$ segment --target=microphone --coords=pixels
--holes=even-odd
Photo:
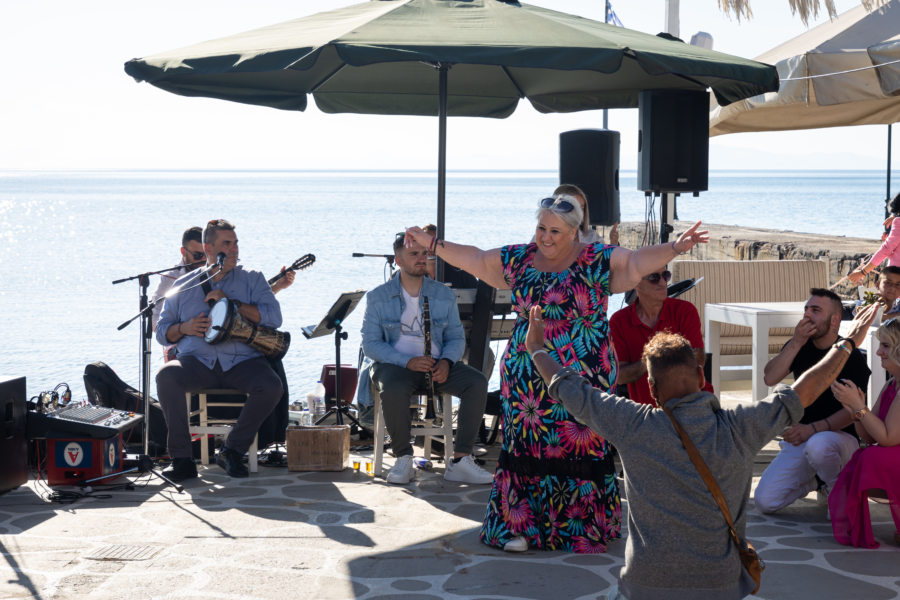
[[[389,261],[394,261],[394,254],[371,254],[365,253],[353,252],[351,257],[366,257],[383,258]]]
[[[223,268],[226,258],[226,254],[223,252],[221,252],[217,254],[217,258],[216,263],[219,268]]]

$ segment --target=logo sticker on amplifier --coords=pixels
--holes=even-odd
[[[63,457],[67,465],[74,467],[78,466],[84,461],[84,451],[81,444],[74,442],[70,442],[63,448]]]
[[[114,443],[110,443],[108,446],[108,463],[110,467],[115,466],[116,462],[116,449],[117,445]]]

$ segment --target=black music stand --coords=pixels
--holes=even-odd
[[[347,339],[347,333],[342,331],[342,326],[345,319],[354,309],[365,294],[367,290],[357,290],[352,292],[346,292],[341,294],[318,325],[304,327],[300,330],[307,339],[311,339],[329,334],[334,331],[335,341],[335,405],[326,411],[324,415],[315,421],[316,425],[322,424],[329,415],[334,414],[338,425],[344,424],[342,418],[345,414],[359,428],[363,427],[357,419],[351,415],[349,406],[343,403],[341,388],[341,369],[340,348],[342,339]]]

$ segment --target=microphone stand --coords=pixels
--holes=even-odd
[[[116,328],[121,331],[136,319],[140,318],[140,389],[144,406],[144,421],[142,447],[143,452],[136,457],[137,463],[135,467],[113,474],[105,475],[103,479],[122,474],[138,471],[142,473],[148,471],[174,487],[179,493],[183,492],[183,486],[172,481],[154,468],[154,461],[149,456],[150,395],[151,343],[153,328],[151,318],[153,310],[160,301],[148,302],[147,293],[150,275],[159,274],[182,268],[180,265],[158,271],[144,273],[113,281],[113,285],[137,279],[139,283],[139,312]],[[198,286],[213,277],[208,274],[212,268],[219,266],[218,263],[209,266],[198,273],[208,275],[201,282],[186,288],[184,284],[169,291],[161,300],[174,296],[181,292]]]

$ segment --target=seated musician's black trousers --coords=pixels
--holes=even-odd
[[[372,367],[372,379],[379,392],[386,428],[391,437],[391,445],[395,456],[409,455],[413,453],[410,441],[411,419],[409,408],[411,396],[425,393],[425,374],[387,363],[375,363]],[[471,453],[483,417],[486,400],[487,381],[484,375],[475,369],[461,362],[457,362],[451,367],[447,380],[441,384],[435,383],[434,388],[436,394],[449,394],[461,399],[457,419],[457,436],[454,446],[454,452]]]
[[[278,402],[282,394],[282,384],[264,357],[253,358],[241,362],[224,372],[218,362],[211,370],[194,358],[188,356],[166,363],[157,374],[156,379],[159,400],[164,413],[168,428],[167,444],[170,458],[192,458],[185,394],[205,389],[233,389],[248,393],[248,398],[236,423],[226,439],[226,446],[242,454],[247,451],[260,426]]]

